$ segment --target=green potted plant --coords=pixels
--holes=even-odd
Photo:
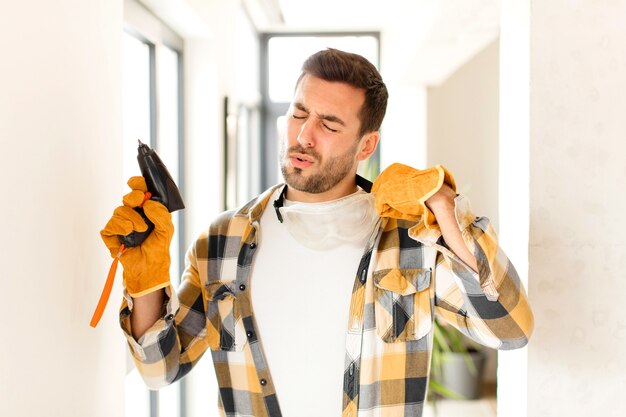
[[[479,397],[482,381],[482,377],[486,356],[484,352],[473,342],[452,326],[440,323],[435,318],[433,340],[433,345],[429,386],[429,398],[436,404],[437,397],[456,399],[475,399]]]

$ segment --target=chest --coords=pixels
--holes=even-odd
[[[358,400],[359,386],[374,384],[388,370],[400,371],[393,379],[401,385],[407,376],[400,372],[403,368],[388,362],[400,357],[418,363],[418,375],[425,378],[428,362],[428,336],[432,328],[434,285],[433,273],[436,259],[436,252],[408,238],[406,229],[395,226],[381,229],[364,253],[342,263],[347,266],[347,270],[329,274],[323,258],[310,256],[293,266],[282,255],[263,263],[266,273],[261,274],[256,262],[264,257],[262,247],[268,245],[252,233],[239,247],[235,263],[217,255],[208,270],[220,272],[208,277],[202,277],[208,291],[207,318],[218,331],[219,342],[212,352],[221,386],[236,381],[267,399],[276,395],[277,380],[270,376],[271,352],[274,345],[266,335],[266,325],[271,325],[296,348],[307,342],[306,329],[315,323],[327,333],[332,326],[337,333],[334,337],[340,357],[336,364],[338,374],[327,379],[337,380],[336,393],[343,393],[343,410],[369,405]],[[304,325],[297,317],[305,309],[339,314]],[[268,291],[264,299],[271,300],[264,308],[258,300],[257,291]],[[257,371],[240,375],[237,370],[241,363]],[[276,273],[277,264],[291,265],[285,274]],[[328,300],[335,296],[339,306],[330,306]],[[286,315],[293,320],[282,324],[278,322]],[[294,337],[302,328],[306,334],[302,337]],[[303,265],[309,265],[307,273],[301,271]],[[338,279],[343,287],[339,291],[336,286]],[[327,295],[333,288],[338,294]],[[278,363],[286,355],[279,355]]]
[[[258,240],[258,247],[251,265],[249,278],[251,297],[255,314],[261,326],[265,326],[264,334],[272,332],[274,325],[270,323],[308,327],[313,331],[317,331],[316,321],[322,320],[332,327],[346,326],[348,311],[358,265],[364,250],[363,246],[347,243],[335,245],[327,249],[320,249],[308,247],[300,243],[283,224],[276,221],[271,215],[267,222],[265,214],[260,224],[262,231]],[[330,324],[323,318],[335,318]]]

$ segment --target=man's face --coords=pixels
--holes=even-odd
[[[346,194],[346,190],[351,186],[350,192],[354,191],[354,178],[359,159],[365,159],[362,155],[363,142],[359,136],[360,122],[358,115],[365,98],[364,91],[340,82],[329,82],[306,74],[300,81],[287,115],[287,124],[286,135],[281,144],[280,158],[281,168],[285,180],[290,187],[302,193],[324,195],[325,199],[338,198]]]

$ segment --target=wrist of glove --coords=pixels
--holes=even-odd
[[[396,163],[390,166],[381,173],[375,181],[371,190],[375,195],[374,203],[378,214],[382,217],[398,218],[413,221],[422,221],[427,228],[432,228],[437,224],[435,216],[426,205],[426,201],[440,190],[445,183],[456,192],[456,185],[452,174],[440,164],[424,170],[418,170],[402,164]]]
[[[123,267],[123,273],[124,285],[130,295],[135,298],[168,286],[170,281],[169,270],[171,261],[170,254],[170,245],[174,230],[170,214],[165,206],[153,200],[144,200],[147,189],[144,177],[133,177],[127,182],[132,191],[124,196],[123,205],[115,209],[113,215],[100,234],[112,257],[120,256],[120,261]],[[142,207],[145,215],[154,225],[154,229],[139,246],[127,248],[119,255],[121,244],[118,235],[127,235],[134,231],[142,232],[147,230],[148,226],[135,208]]]

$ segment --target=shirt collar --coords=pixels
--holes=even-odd
[[[236,211],[234,215],[236,217],[247,217],[250,223],[253,223],[259,221],[261,216],[265,209],[275,190],[285,185],[286,184],[281,183],[274,186],[265,191],[261,194]]]
[[[252,200],[235,212],[235,217],[248,217],[250,223],[252,224],[260,220],[261,216],[268,204],[275,190],[281,187],[285,187],[285,183],[281,183],[270,188],[254,199]],[[356,175],[356,184],[365,191],[369,193],[373,184],[366,179],[358,175]],[[280,194],[284,197],[284,192]]]

